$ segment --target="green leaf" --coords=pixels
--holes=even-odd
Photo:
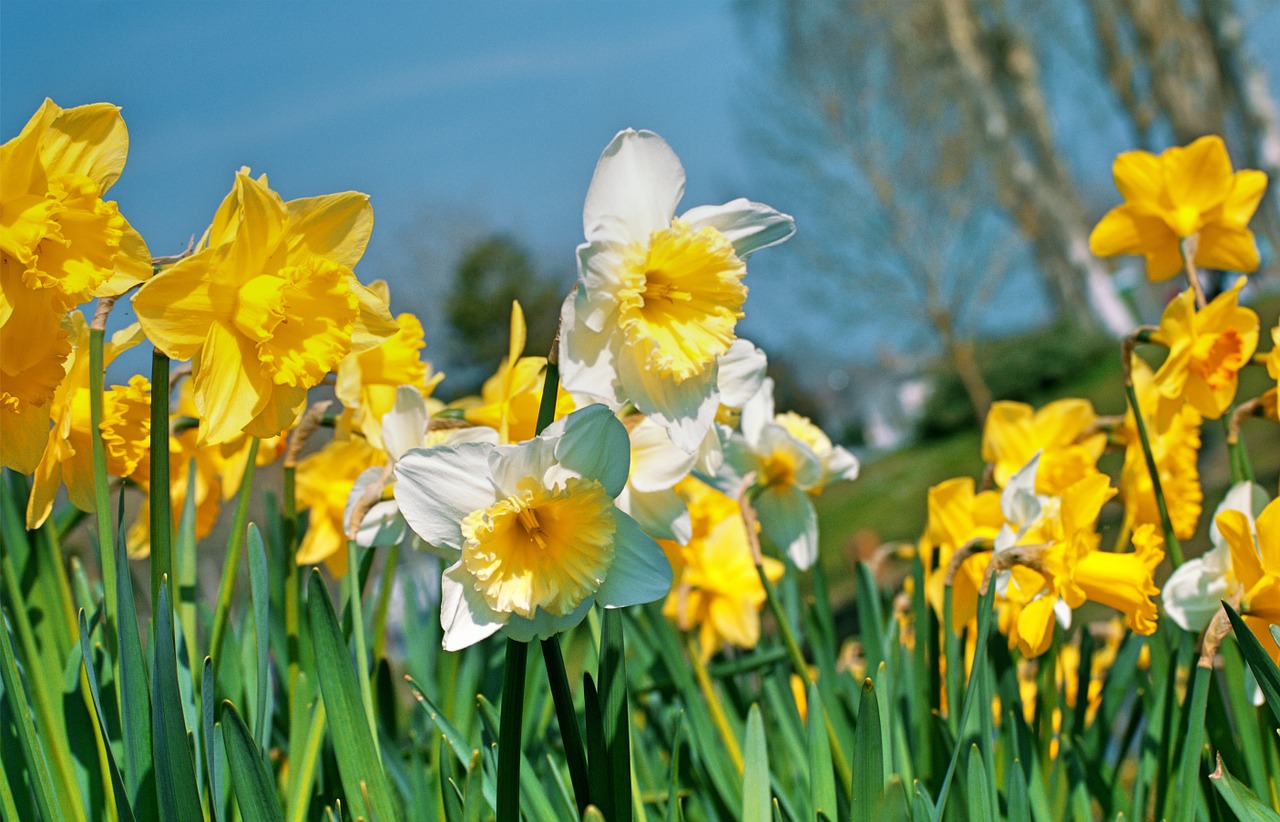
[[[463,802],[463,812],[466,822],[481,822],[486,819],[490,811],[488,803],[484,800],[481,755],[480,750],[472,750],[468,765],[466,785]]]
[[[602,634],[599,665],[599,673],[602,727],[609,766],[613,814],[606,814],[610,822],[631,822],[632,816],[629,721],[622,611],[616,609],[605,609],[602,621]]]
[[[970,673],[969,685],[965,691],[958,727],[963,730],[967,727],[969,718],[981,689],[976,685],[985,674],[988,639],[990,632],[993,613],[994,584],[980,597],[977,607],[978,628],[976,638],[975,651]],[[945,807],[949,791],[959,761],[962,745],[956,744],[935,805],[935,817],[941,817]]]
[[[968,819],[997,819],[995,799],[988,784],[987,773],[979,748],[975,743],[970,746],[967,773],[968,803]]]
[[[589,673],[584,673],[584,695],[588,760],[588,772],[592,805],[599,809],[606,818],[612,818],[611,772],[608,759],[599,698],[593,679]]]
[[[157,605],[153,655],[152,703],[153,748],[155,757],[157,794],[159,801],[160,819],[182,822],[203,818],[195,777],[194,766],[188,741],[178,677],[173,618],[167,575],[161,580]]]
[[[223,727],[230,774],[238,805],[243,819],[267,822],[285,822],[275,792],[273,778],[264,761],[261,753],[239,713],[231,702],[223,701]]]
[[[854,820],[874,821],[881,801],[885,777],[883,769],[881,725],[879,714],[879,705],[872,680],[866,677],[863,681],[859,715],[855,731],[854,750],[857,754],[854,765],[851,815]]]
[[[51,771],[32,720],[32,712],[25,697],[25,689],[19,675],[6,621],[7,615],[0,610],[0,675],[3,679],[5,698],[18,730],[18,739],[30,776],[28,781],[35,796],[37,805],[46,822],[59,822],[66,818]]]
[[[1193,668],[1193,679],[1182,743],[1182,754],[1175,785],[1175,801],[1172,810],[1172,819],[1176,822],[1189,822],[1195,818],[1196,800],[1199,789],[1205,714],[1212,671],[1209,667],[1197,665]]]
[[[151,690],[137,620],[137,614],[124,539],[116,544],[118,572],[115,579],[119,613],[118,626],[120,718],[123,741],[124,776],[134,810],[140,819],[155,819],[158,813],[157,798],[155,791],[152,749],[152,715]]]
[[[249,565],[250,587],[254,618],[256,651],[256,741],[259,748],[265,750],[269,747],[270,741],[272,708],[268,658],[269,648],[269,596],[267,558],[261,533],[255,524],[249,523],[248,528],[247,544]]]
[[[664,816],[664,822],[681,822],[683,818],[679,794],[679,778],[681,739],[684,715],[682,711],[677,717],[676,724],[673,731],[671,745],[671,758],[669,775],[668,798]]]
[[[330,600],[319,573],[313,570],[309,578],[307,603],[311,636],[314,647],[315,674],[320,684],[346,801],[354,816],[382,822],[399,819],[389,785],[370,735],[351,657],[343,638]]]
[[[1220,756],[1218,756],[1216,770],[1208,776],[1211,783],[1238,819],[1260,822],[1267,820],[1280,820],[1280,815],[1258,798],[1254,793],[1224,770]]]
[[[1021,762],[1015,758],[1008,769],[1008,785],[1006,797],[1008,822],[1031,822],[1030,807],[1026,779]]]
[[[837,817],[837,798],[830,744],[826,731],[826,719],[816,684],[810,682],[807,698],[808,709],[807,730],[807,743],[810,792],[812,807],[815,813],[824,813],[830,820]],[[859,751],[859,756],[863,756],[865,752]]]
[[[1280,725],[1280,671],[1270,657],[1266,650],[1232,607],[1224,601],[1223,605],[1228,615],[1245,661],[1253,672],[1273,716]],[[1272,626],[1273,638],[1280,645],[1280,640],[1274,636],[1275,626]]]
[[[762,717],[758,706],[753,703],[748,714],[744,752],[743,791],[742,819],[746,822],[767,822],[772,818],[769,764],[767,746]]]
[[[96,669],[92,662],[92,656],[89,639],[90,634],[83,610],[78,613],[79,620],[81,656],[90,690],[97,723],[104,740],[109,740],[108,729],[102,707],[98,679]],[[121,820],[125,822],[133,822],[134,818],[127,791],[111,745],[106,743],[105,750],[117,811]]]
[[[211,657],[205,656],[202,668],[202,705],[203,751],[204,764],[208,777],[210,804],[213,810],[213,818],[219,822],[223,819],[223,787],[222,760],[216,756],[214,737],[215,731],[215,680]]]

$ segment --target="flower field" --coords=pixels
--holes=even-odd
[[[527,352],[528,325],[519,301],[494,333],[509,342],[478,395],[444,401],[450,381],[426,360],[422,319],[392,312],[390,286],[357,273],[375,222],[368,196],[354,191],[283,200],[267,176],[242,167],[199,238],[181,255],[156,257],[109,195],[125,168],[130,138],[118,107],[105,103],[63,109],[48,99],[0,153],[0,538],[0,815],[6,820],[839,820],[1280,819],[1280,509],[1272,449],[1280,378],[1280,325],[1268,328],[1251,305],[1260,255],[1250,224],[1269,183],[1263,171],[1235,168],[1220,137],[1118,156],[1112,168],[1119,201],[1092,229],[1090,254],[1137,256],[1150,280],[1177,286],[1158,314],[1113,343],[1119,371],[1105,388],[1119,414],[1072,395],[1035,405],[995,398],[967,457],[983,469],[929,484],[914,514],[884,509],[909,538],[835,556],[820,534],[863,471],[858,458],[808,418],[780,405],[766,352],[739,335],[754,254],[787,254],[796,221],[765,203],[682,204],[686,172],[669,143],[652,131],[622,130],[604,147],[586,189],[576,279],[566,280],[552,349]],[[150,371],[108,386],[106,367],[131,348],[150,353]],[[1207,442],[1223,442],[1231,481],[1221,493],[1201,476]],[[127,303],[138,321],[108,334],[111,313]],[[1215,294],[1207,271],[1229,273]]]

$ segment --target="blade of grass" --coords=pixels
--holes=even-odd
[[[215,684],[213,667],[211,657],[205,656],[202,667],[202,708],[203,744],[201,753],[209,787],[209,802],[213,817],[218,822],[223,822],[221,761],[215,756]]]
[[[116,586],[117,568],[107,474],[105,445],[100,431],[104,415],[104,341],[106,317],[104,313],[110,311],[112,301],[99,300],[99,312],[103,317],[100,325],[96,316],[89,332],[89,368],[90,430],[93,465],[95,510],[100,564],[102,572],[106,604],[106,619],[104,635],[110,643],[115,634],[114,628],[117,618]],[[167,426],[164,451],[167,459]],[[108,647],[109,652],[114,656],[114,649]],[[153,387],[153,405],[155,391]]]
[[[255,740],[258,748],[265,750],[269,749],[272,714],[269,661],[269,584],[267,560],[265,546],[257,525],[250,523],[247,534],[251,597],[254,617],[256,656],[256,697]]]
[[[1262,822],[1269,820],[1280,820],[1280,814],[1268,806],[1246,787],[1224,770],[1220,757],[1218,757],[1216,770],[1209,776],[1211,783],[1238,819]]]
[[[758,706],[753,703],[748,714],[744,752],[742,819],[746,822],[769,822],[772,818],[772,809],[768,753],[762,717]]]
[[[246,459],[232,526],[231,534],[216,601],[208,655],[212,657],[216,668],[220,663],[220,657],[235,584],[239,569],[240,559],[247,533],[249,503],[251,498],[259,443],[258,438],[252,438]]]
[[[859,716],[855,729],[854,748],[858,753],[855,761],[852,786],[851,815],[853,820],[872,822],[881,803],[885,776],[883,768],[881,725],[879,714],[879,705],[871,678],[865,678],[863,682]]]
[[[993,610],[994,586],[989,586],[987,591],[980,597],[977,607],[978,627],[976,638],[976,646],[970,674],[969,684],[965,692],[958,726],[962,732],[966,728],[978,694],[981,689],[976,687],[978,678],[984,675],[987,652],[987,645],[990,632]],[[940,818],[945,808],[953,777],[958,764],[963,745],[957,744],[953,752],[941,787],[939,791],[934,814],[936,818]]]
[[[81,656],[89,687],[96,719],[101,732],[105,738],[108,728],[102,707],[97,673],[92,661],[92,655],[89,640],[89,629],[82,609],[78,615]],[[115,798],[115,807],[118,818],[126,822],[133,822],[134,816],[130,806],[128,793],[110,745],[105,745],[105,751],[111,778],[111,789]]]
[[[807,745],[810,792],[812,807],[815,813],[823,813],[830,819],[836,819],[838,803],[829,741],[825,731],[826,720],[816,684],[811,683],[808,687]]]
[[[1232,606],[1224,602],[1223,606],[1226,610],[1242,654],[1249,667],[1253,672],[1267,704],[1276,721],[1280,724],[1280,671],[1265,649]]]
[[[632,804],[630,778],[630,728],[625,659],[623,613],[616,609],[605,609],[602,622],[602,639],[598,671],[604,739],[611,777],[610,781],[615,813],[608,817],[612,822],[632,822]]]

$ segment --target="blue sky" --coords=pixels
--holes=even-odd
[[[404,249],[405,236],[424,230],[431,244],[447,248],[462,223],[510,231],[535,249],[544,268],[571,287],[584,196],[597,156],[618,129],[631,126],[658,130],[680,154],[689,175],[684,207],[744,196],[771,203],[741,143],[739,126],[749,67],[732,9],[727,2],[618,4],[555,3],[465,4],[51,4],[5,1],[0,32],[0,134],[14,136],[46,95],[63,107],[104,100],[121,105],[132,141],[126,171],[110,193],[156,254],[174,253],[203,231],[241,164],[265,173],[286,199],[354,188],[370,194],[375,211],[375,235],[357,272],[363,280],[391,278],[394,310],[429,310],[448,282],[447,259],[417,271]],[[753,260],[749,316],[768,303],[765,318],[784,317],[787,288],[754,272],[783,246]],[[778,344],[788,339],[781,319],[747,323]]]

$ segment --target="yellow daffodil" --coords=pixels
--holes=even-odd
[[[1266,361],[1268,372],[1271,377],[1277,380],[1277,386],[1280,390],[1280,322],[1276,327],[1271,330],[1272,346],[1271,350],[1268,355]]]
[[[1230,550],[1233,587],[1239,596],[1238,611],[1275,662],[1280,665],[1280,650],[1270,636],[1269,626],[1280,624],[1280,500],[1273,500],[1258,515],[1252,527],[1248,517],[1240,511],[1228,510],[1218,515],[1216,523]]]
[[[347,355],[337,367],[335,394],[352,415],[351,423],[374,448],[382,449],[382,418],[394,407],[398,387],[402,385],[414,386],[425,397],[429,397],[444,375],[433,371],[430,363],[423,360],[420,352],[425,346],[423,326],[415,315],[403,312],[394,319],[399,330],[383,343],[366,351]],[[389,306],[389,293],[385,281],[376,281],[368,287],[380,300],[383,306]]]
[[[49,515],[60,484],[65,484],[70,502],[83,511],[95,510],[89,382],[88,328],[82,314],[72,311],[66,318],[66,330],[74,345],[67,363],[68,371],[49,405],[52,427],[45,432],[46,445],[36,470],[27,512],[27,528],[38,528]],[[146,378],[135,374],[126,386],[112,386],[105,391],[101,429],[107,460],[107,474],[118,477],[130,477],[146,464],[149,451],[150,414],[150,384]],[[124,351],[142,340],[139,327],[135,324],[116,333],[104,347],[104,362],[108,364]]]
[[[1185,147],[1171,147],[1158,156],[1140,150],[1119,154],[1113,166],[1116,185],[1126,201],[1103,217],[1090,235],[1090,248],[1096,255],[1139,254],[1146,256],[1148,276],[1154,281],[1168,280],[1183,268],[1181,241],[1196,236],[1194,264],[1208,268],[1245,272],[1255,271],[1259,262],[1257,246],[1247,225],[1262,197],[1268,180],[1264,172],[1253,170],[1234,171],[1221,137],[1206,135]]]
[[[1186,402],[1205,418],[1217,419],[1228,409],[1236,394],[1239,370],[1249,361],[1257,347],[1260,322],[1253,310],[1238,305],[1239,293],[1246,280],[1239,278],[1233,287],[1220,294],[1203,309],[1196,311],[1194,297],[1190,290],[1182,292],[1166,307],[1153,341],[1169,347],[1168,356],[1155,374],[1154,381],[1158,394],[1157,421],[1160,428],[1166,428],[1174,415]]]
[[[756,570],[742,512],[735,500],[690,477],[676,487],[691,511],[692,535],[685,545],[665,540],[659,541],[673,568],[674,583],[662,612],[683,631],[698,631],[700,656],[708,660],[725,644],[744,649],[754,648],[760,637],[759,613],[767,597]],[[785,571],[782,563],[767,557],[763,560],[766,577],[775,583]]]
[[[62,325],[64,315],[74,307],[95,297],[119,295],[151,275],[151,256],[143,240],[119,212],[116,204],[101,197],[120,176],[128,150],[128,134],[117,107],[104,103],[63,109],[47,99],[19,134],[0,147],[0,426],[4,432],[0,464],[30,474],[41,458],[50,416],[47,406],[65,372],[64,363],[72,348]]]
[[[1036,411],[1024,403],[1005,401],[994,402],[988,414],[983,433],[982,458],[994,466],[994,480],[1003,488],[1012,476],[1040,452],[1036,491],[1042,494],[1056,495],[1084,477],[1096,472],[1096,464],[1106,445],[1106,433],[1091,430],[1097,418],[1090,403],[1083,399],[1063,399],[1048,404]]]
[[[363,254],[373,220],[366,195],[351,192],[284,202],[268,185],[265,175],[255,180],[243,169],[236,176],[234,187],[217,212],[201,249],[148,282],[134,298],[134,308],[150,341],[172,358],[192,360],[195,405],[205,425],[200,428],[200,444],[222,443],[244,432],[257,437],[273,437],[292,424],[306,402],[306,392],[351,353],[359,354],[379,345],[399,330],[378,295],[358,282],[351,269]]]
[[[943,612],[946,576],[955,551],[975,540],[993,541],[1006,521],[1001,508],[999,492],[992,490],[976,493],[972,478],[965,477],[948,480],[931,488],[928,493],[928,509],[926,530],[920,541],[920,554],[928,572],[926,594],[934,610],[941,617]],[[963,631],[975,618],[979,591],[990,555],[990,545],[963,561],[952,580],[952,625],[955,632]]]
[[[748,289],[742,283],[748,254],[784,240],[795,231],[792,218],[769,207],[740,198],[722,206],[699,206],[676,219],[675,211],[684,189],[684,171],[674,152],[656,133],[629,129],[618,133],[602,154],[588,190],[584,213],[585,243],[578,247],[578,286],[562,308],[560,362],[564,388],[618,408],[628,401],[667,430],[675,444],[690,454],[698,450],[719,407],[716,364],[732,345]]]
[[[1165,429],[1159,426],[1156,412],[1159,400],[1150,367],[1139,358],[1133,357],[1132,375],[1154,459],[1159,473],[1162,491],[1175,535],[1184,541],[1194,535],[1202,509],[1203,495],[1199,481],[1198,458],[1201,441],[1201,414],[1188,404],[1172,415]],[[1131,407],[1124,422],[1123,436],[1126,443],[1125,458],[1120,480],[1120,491],[1124,500],[1126,521],[1131,527],[1145,523],[1159,526],[1161,523],[1151,478]]]
[[[608,608],[654,601],[670,591],[671,569],[659,546],[613,503],[627,481],[629,445],[625,427],[606,407],[593,404],[556,422],[531,440],[512,446],[477,442],[410,450],[396,462],[395,498],[405,519],[421,539],[456,558],[442,573],[441,617],[445,650],[460,650],[501,630],[518,641],[545,638],[578,624],[596,601]]]
[[[308,525],[297,553],[297,564],[307,565],[325,562],[334,575],[343,575],[347,569],[347,540],[344,517],[350,493],[357,480],[366,469],[383,465],[386,456],[357,435],[347,439],[334,439],[318,451],[302,459],[297,467],[296,484],[298,510],[309,510]]]

